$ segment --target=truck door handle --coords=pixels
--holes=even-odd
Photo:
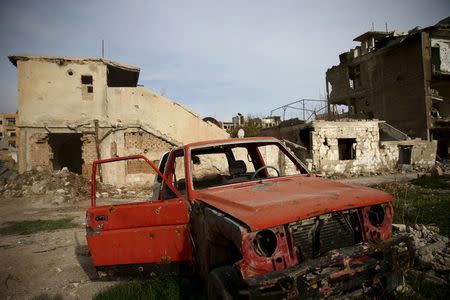
[[[104,221],[108,220],[108,217],[105,215],[99,215],[95,217],[95,220],[98,221]]]

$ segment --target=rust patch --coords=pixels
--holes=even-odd
[[[116,210],[115,206],[111,206],[108,210],[109,213],[112,213],[116,211]]]
[[[163,264],[170,264],[171,262],[171,257],[169,256],[162,256],[161,259],[160,263]]]
[[[158,214],[160,213],[162,207],[160,206],[155,209],[155,213]]]
[[[261,191],[265,190],[274,185],[275,184],[271,183],[267,182],[269,183],[259,184],[254,186],[253,189],[253,190],[257,191]]]

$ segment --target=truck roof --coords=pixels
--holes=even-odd
[[[211,146],[223,144],[237,144],[241,143],[258,142],[278,142],[280,141],[276,138],[272,137],[251,137],[247,138],[231,138],[227,139],[211,140],[196,142],[187,144],[179,148],[194,148],[204,146]]]

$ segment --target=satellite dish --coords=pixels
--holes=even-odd
[[[237,133],[238,138],[243,138],[245,136],[245,132],[244,129],[240,128]]]

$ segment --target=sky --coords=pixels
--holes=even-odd
[[[101,40],[105,40],[105,58],[141,67],[139,83],[192,109],[204,117],[209,116],[226,121],[239,112],[245,115],[262,116],[269,115],[272,109],[299,99],[323,99],[325,95],[325,71],[338,63],[338,55],[356,46],[352,39],[369,29],[384,30],[386,22],[389,30],[407,31],[417,26],[429,26],[450,15],[450,4],[448,0],[342,1],[274,1],[195,0],[185,1],[86,1],[45,1],[0,0],[0,112],[9,112],[17,110],[17,79],[16,70],[6,56],[13,54],[101,57]],[[295,110],[289,117],[295,117]]]

